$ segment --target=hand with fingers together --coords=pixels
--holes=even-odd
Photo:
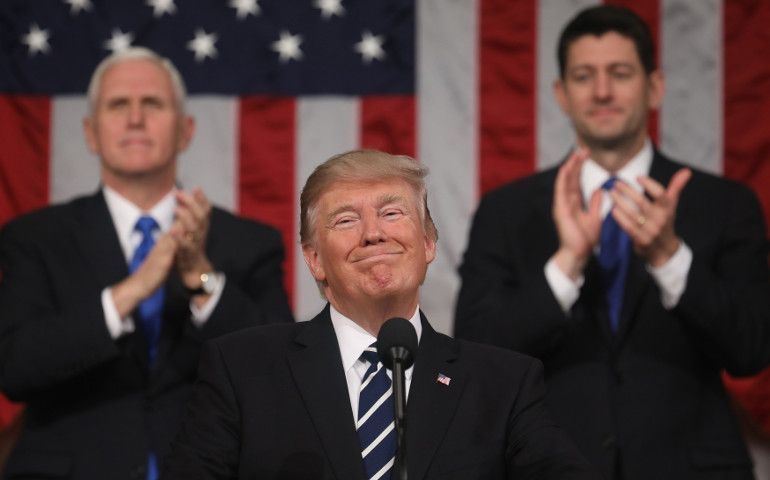
[[[211,205],[201,188],[196,186],[191,193],[181,190],[176,192],[177,206],[175,210],[175,227],[173,231],[178,245],[174,266],[184,285],[191,289],[197,288],[200,284],[201,274],[212,271],[213,267],[205,252],[205,247],[210,225]]]
[[[557,173],[554,190],[554,197],[552,215],[557,228],[559,239],[559,248],[553,258],[557,266],[572,280],[576,280],[582,273],[594,249],[598,242],[602,223],[600,216],[601,196],[601,190],[595,191],[589,202],[588,209],[584,207],[580,184],[580,174],[583,163],[588,157],[588,149],[581,149],[573,152]]]
[[[638,181],[644,189],[649,198],[623,182],[617,182],[610,194],[615,204],[611,213],[620,226],[627,232],[631,239],[636,253],[645,259],[653,267],[659,267],[667,263],[679,248],[680,242],[674,227],[677,206],[680,194],[692,175],[691,169],[683,168],[675,173],[667,188],[648,176],[639,177]]]

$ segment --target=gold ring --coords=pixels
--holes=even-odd
[[[188,233],[187,236],[188,241],[193,242],[197,242],[199,238],[199,237],[197,234],[193,233]]]
[[[638,226],[641,227],[646,223],[646,217],[643,215],[639,215],[637,219]]]

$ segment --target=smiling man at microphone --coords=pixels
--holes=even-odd
[[[328,479],[351,480],[404,478],[404,470],[411,480],[427,478],[486,479],[580,479],[597,478],[545,410],[542,366],[537,360],[508,351],[452,339],[434,331],[418,305],[420,287],[435,256],[438,234],[427,208],[426,169],[412,158],[363,149],[336,155],[315,169],[307,181],[301,196],[301,241],[305,260],[328,306],[310,322],[252,329],[205,344],[196,388],[186,423],[165,466],[164,479]],[[397,442],[391,381],[393,374],[383,367],[376,354],[378,335],[381,342],[398,347],[389,351],[412,357],[415,365],[404,364],[408,425],[403,438]],[[397,444],[406,447],[396,459]]]

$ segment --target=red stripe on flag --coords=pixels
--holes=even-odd
[[[0,226],[15,216],[46,205],[49,203],[50,101],[44,97],[6,96],[0,94],[0,144],[3,148],[0,152]]]
[[[604,3],[624,6],[632,10],[640,16],[646,23],[649,27],[656,46],[656,65],[658,69],[662,69],[661,58],[661,50],[660,25],[661,21],[660,14],[660,6],[661,0],[608,0]],[[648,133],[653,142],[658,144],[660,136],[659,127],[659,111],[652,111],[648,121]]]
[[[724,175],[750,185],[757,194],[764,208],[766,221],[770,223],[770,143],[768,132],[770,121],[770,67],[766,56],[770,46],[770,38],[767,34],[767,26],[770,22],[770,3],[756,1],[752,2],[724,2],[723,30],[724,96],[724,127],[723,131],[724,153]],[[737,380],[725,376],[726,385],[766,432],[770,433],[770,367],[754,378]]]
[[[280,230],[286,250],[286,259],[283,266],[285,287],[293,306],[294,249],[297,244],[294,225],[295,193],[294,180],[295,172],[295,103],[293,99],[270,97],[247,97],[240,100],[240,127],[238,143],[239,160],[238,211],[242,216],[258,220],[274,226]]]
[[[506,182],[532,173],[535,168],[536,137],[535,130],[537,119],[535,108],[536,90],[536,78],[537,12],[535,0],[481,0],[479,15],[479,53],[478,58],[480,74],[479,83],[479,186],[481,195]]]
[[[394,96],[363,97],[359,103],[361,121],[360,142],[361,148],[375,149],[394,154],[402,154],[414,157],[416,152],[415,131],[415,99],[412,95]]]

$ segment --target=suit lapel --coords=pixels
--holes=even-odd
[[[77,211],[72,232],[81,250],[82,255],[89,267],[94,277],[102,288],[117,283],[128,275],[128,269],[115,228],[101,190],[99,190],[95,195],[82,198],[80,202],[76,204]]]
[[[298,390],[305,401],[306,407],[315,426],[335,475],[339,479],[365,479],[365,473],[351,407],[337,339],[330,318],[328,306],[304,328],[295,341],[303,347],[287,356],[287,359]]]
[[[644,259],[632,252],[629,264],[624,295],[621,317],[620,330],[617,336],[617,340],[621,341],[632,326],[637,317],[636,313],[641,309],[641,304],[654,282],[651,276],[646,269]],[[666,187],[677,168],[675,164],[661,155],[658,151],[654,150],[653,159],[650,169],[649,176]]]
[[[411,478],[424,478],[448,427],[454,417],[466,380],[466,372],[454,363],[457,356],[452,344],[452,340],[435,332],[422,315],[422,332],[407,404],[407,453],[408,471]],[[440,373],[449,379],[449,386],[436,381]]]

